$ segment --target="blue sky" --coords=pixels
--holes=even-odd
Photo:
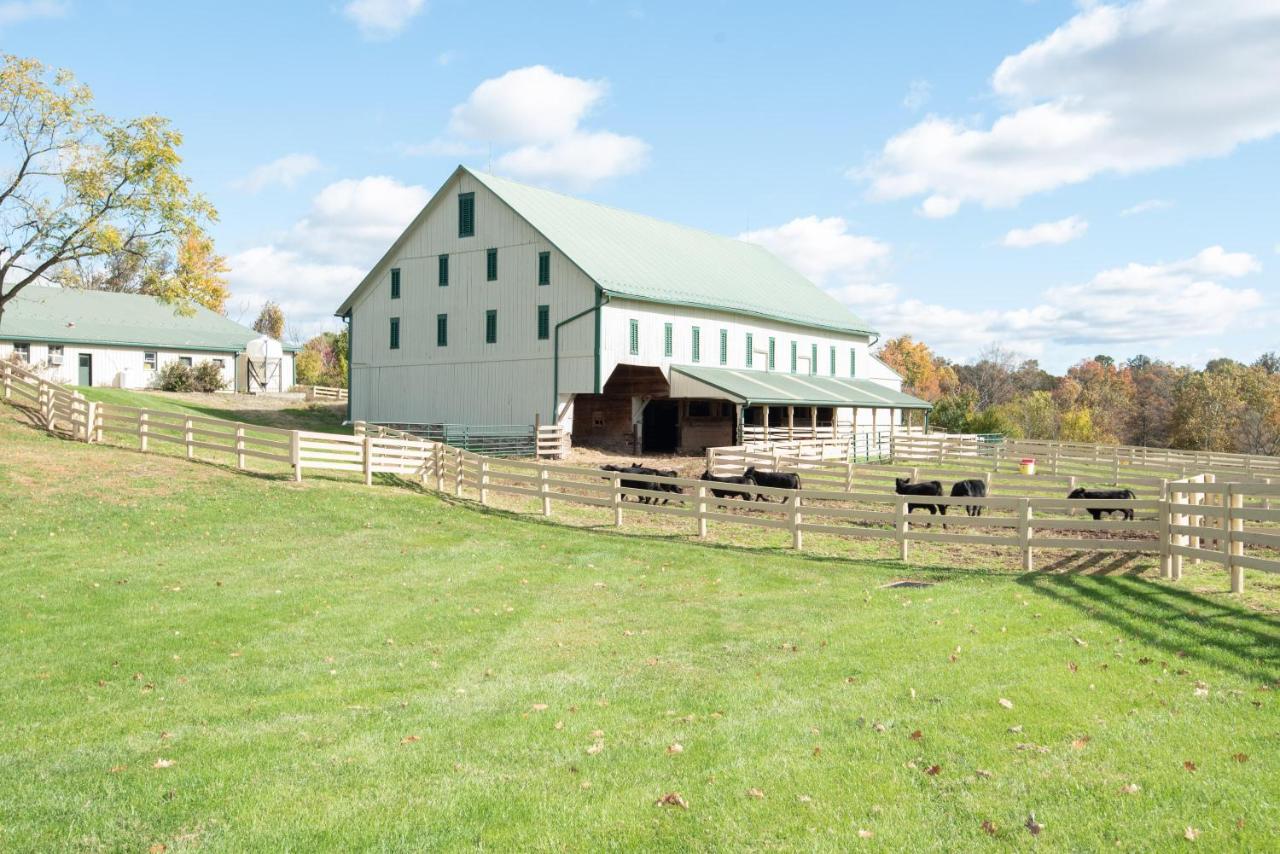
[[[1280,253],[1280,9],[1275,2],[1165,0],[1111,5],[1067,2],[871,3],[579,2],[483,4],[449,0],[336,0],[311,3],[0,0],[0,48],[70,69],[94,88],[101,108],[116,115],[165,114],[185,135],[186,169],[222,214],[213,234],[232,264],[233,316],[251,317],[267,297],[282,302],[296,335],[314,332],[458,162],[660,217],[764,243],[889,334],[912,333],[952,358],[969,358],[991,344],[1013,349],[1058,369],[1100,351],[1122,358],[1139,352],[1192,364],[1221,354],[1251,360],[1277,342]]]

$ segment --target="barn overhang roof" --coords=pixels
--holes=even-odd
[[[696,366],[672,366],[670,376],[670,397],[723,399],[746,405],[847,407],[914,409],[929,410],[933,406],[926,401],[868,380]]]

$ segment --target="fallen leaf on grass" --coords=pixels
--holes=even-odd
[[[751,788],[746,791],[748,796],[754,799],[765,799],[765,794],[760,788]]]
[[[1120,792],[1126,794],[1137,794],[1140,790],[1140,786],[1134,783],[1130,783],[1121,787]]]
[[[1010,733],[1021,733],[1023,730],[1023,725],[1015,725],[1009,727],[1007,731]]]
[[[664,795],[655,801],[655,805],[677,807],[684,809],[688,809],[688,804],[679,792],[672,792]]]
[[[1076,645],[1083,647],[1087,647],[1088,643],[1084,640],[1078,637],[1073,637],[1072,639]]]
[[[417,742],[421,740],[421,737],[417,735],[409,735],[402,738],[400,744],[408,744]]]
[[[1201,831],[1191,826],[1187,826],[1184,831],[1183,837],[1189,841],[1195,841],[1199,838]]]
[[[558,720],[554,725],[554,730],[562,730],[564,726],[564,720]]]
[[[863,829],[859,829],[857,833],[859,838],[866,839],[870,839],[874,837],[874,832],[869,830]]]
[[[1037,822],[1033,813],[1029,813],[1028,817],[1024,825],[1029,832],[1034,836],[1039,835],[1043,829],[1043,825]]]
[[[175,760],[162,758],[158,758],[153,764],[152,768],[161,769],[170,768],[176,764]]]
[[[604,747],[604,741],[599,739],[585,749],[588,755],[596,755],[603,751]]]
[[[997,834],[997,826],[989,820],[984,820],[980,826],[983,831],[989,835],[993,836]]]
[[[939,774],[941,770],[941,766],[936,764],[931,766],[925,770],[925,774],[931,776],[935,776]]]
[[[162,843],[155,843],[150,846],[148,850],[149,854],[163,854],[163,852],[167,850],[167,846]]]
[[[919,741],[922,739],[923,735],[921,730],[917,729],[910,734],[910,738],[915,741]]]
[[[533,711],[538,712],[545,711],[548,707],[548,705],[544,703],[534,703],[531,707]]]
[[[1068,669],[1073,673],[1078,672],[1079,667],[1078,663],[1072,661],[1067,663]]]
[[[121,773],[127,769],[127,765],[114,765],[109,770],[110,773]]]
[[[993,773],[991,771],[983,769],[978,769],[976,772],[977,776],[985,779],[989,779],[993,777]]]
[[[673,743],[669,745],[666,752],[669,754],[678,754],[682,753],[684,749],[682,745],[678,743]]]
[[[1232,756],[1233,760],[1239,763],[1244,763],[1248,761],[1248,756],[1243,753],[1237,753]]]
[[[1006,709],[1010,709],[1014,708],[1013,702],[1005,698],[999,698],[998,702],[1000,706]]]
[[[1189,761],[1184,761],[1183,765],[1184,769],[1190,772],[1196,772],[1198,768],[1195,762],[1187,760]]]
[[[1072,747],[1077,750],[1083,750],[1090,740],[1090,736],[1082,736],[1073,740]]]

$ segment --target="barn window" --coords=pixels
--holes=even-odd
[[[720,329],[720,365],[727,365],[728,347],[728,331],[725,329]]]
[[[550,285],[551,281],[551,260],[549,251],[538,252],[538,286]]]
[[[851,347],[849,351],[850,359],[850,377],[856,377],[856,348]]]
[[[13,352],[16,358],[26,363],[30,363],[30,344],[26,342],[15,342],[13,345]]]
[[[797,373],[797,361],[798,357],[797,352],[798,347],[797,342],[793,340],[790,347],[790,369],[791,373]]]
[[[448,286],[449,282],[449,255],[443,254],[438,257],[438,286],[443,287]]]
[[[538,340],[548,340],[550,336],[550,320],[549,305],[544,305],[537,306],[537,336]]]
[[[486,343],[491,344],[497,343],[497,310],[487,310],[485,321],[485,337]]]
[[[390,272],[390,299],[399,299],[401,295],[401,272],[399,268],[393,268]]]
[[[639,321],[636,319],[631,319],[629,323],[629,351],[631,355],[639,355]]]
[[[776,340],[772,335],[768,340],[768,370],[775,370]]]
[[[693,400],[688,402],[687,407],[687,415],[690,417],[699,417],[704,418],[712,416],[711,402],[704,400]]]
[[[810,371],[810,375],[816,375],[817,371],[818,345],[814,342],[811,346]]]
[[[487,249],[486,262],[486,277],[487,281],[496,281],[498,277],[498,250],[494,248]]]
[[[829,358],[829,374],[834,377],[836,374],[836,348],[834,345],[830,347]]]
[[[459,237],[467,237],[474,236],[475,231],[474,208],[474,193],[463,193],[458,196],[459,226]]]
[[[669,322],[664,324],[664,357],[670,357],[673,355],[673,324]]]
[[[144,351],[143,356],[143,364],[144,370],[155,370],[158,364],[157,353],[153,351]]]
[[[700,328],[696,326],[692,328],[692,361],[696,362],[700,361]]]
[[[753,348],[753,337],[752,333],[746,333],[746,354],[745,365],[749,368],[753,366],[754,351]]]
[[[225,368],[225,360],[220,358],[215,358],[211,360],[214,365],[218,368],[221,373]]]
[[[400,348],[400,317],[392,317],[390,320],[389,348],[395,350]]]
[[[437,314],[437,347],[445,347],[448,343],[448,318],[447,314]]]

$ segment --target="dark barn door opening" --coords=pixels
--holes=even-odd
[[[678,429],[679,413],[678,402],[673,400],[651,400],[646,406],[643,413],[642,444],[644,453],[672,453],[678,448]]]

